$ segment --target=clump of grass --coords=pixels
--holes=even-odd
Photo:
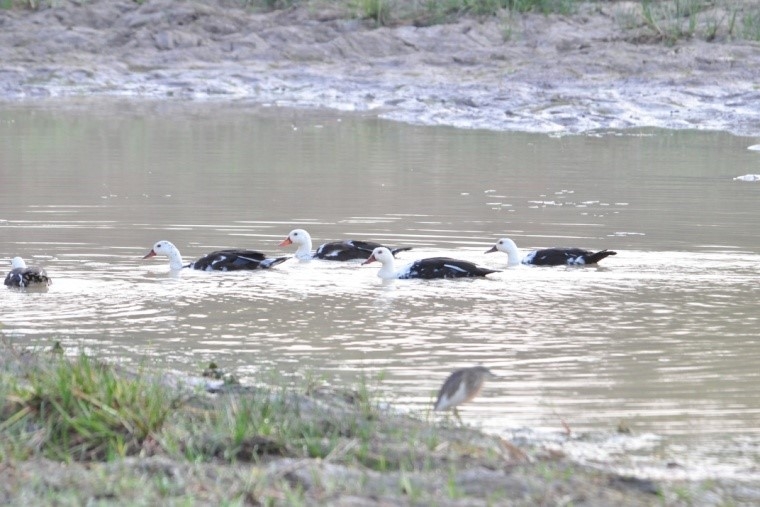
[[[681,38],[689,38],[694,36],[699,22],[699,14],[708,8],[709,4],[703,0],[675,0],[671,2],[656,2],[652,0],[643,0],[642,5],[642,11],[646,25],[659,34],[665,40],[672,43]]]
[[[55,0],[0,0],[0,9],[21,9],[38,10],[55,6]]]
[[[160,437],[165,448],[171,452],[179,452],[192,461],[206,461],[219,458],[229,462],[242,461],[256,461],[274,456],[283,456],[307,458],[358,459],[375,435],[378,422],[377,405],[364,382],[359,388],[340,391],[310,388],[309,396],[298,395],[283,388],[261,387],[252,388],[240,387],[238,393],[224,396],[221,400],[204,400],[191,417],[184,410],[171,430]],[[281,378],[275,385],[284,385]]]
[[[508,0],[506,3],[509,10],[517,12],[536,12],[544,14],[556,14],[569,15],[576,11],[578,2],[577,0]]]
[[[363,18],[374,21],[376,25],[381,26],[389,24],[391,20],[391,14],[392,6],[390,0],[360,0],[359,7]]]
[[[755,41],[760,41],[760,10],[757,10],[745,13],[742,17],[742,29],[741,34],[743,38]]]
[[[117,375],[112,368],[98,363],[82,355],[73,360],[60,357],[52,358],[49,366],[31,369],[22,383],[4,376],[1,390],[5,395],[0,408],[0,433],[17,436],[16,441],[26,441],[29,453],[39,452],[50,458],[63,461],[112,459],[138,452],[144,441],[160,429],[175,400],[174,396],[155,381],[151,382],[139,378],[123,378]]]
[[[439,452],[431,442],[442,442],[435,428],[423,422],[411,420],[383,409],[380,390],[374,382],[381,382],[382,374],[373,377],[361,376],[355,385],[347,388],[318,387],[310,380],[303,395],[281,386],[288,383],[281,380],[268,380],[263,387],[229,386],[230,392],[218,398],[196,398],[173,416],[158,438],[162,448],[170,454],[192,462],[267,462],[281,457],[305,459],[318,459],[350,466],[360,465],[365,468],[381,472],[430,468]]]
[[[515,12],[519,13],[534,12],[545,14],[555,13],[568,15],[576,11],[579,0],[425,0],[409,2],[394,0],[348,0],[356,2],[355,7],[359,17],[374,21],[376,25],[380,26],[398,23],[405,23],[410,21],[416,25],[432,25],[450,22],[464,16],[492,17],[507,12]]]
[[[752,40],[760,40],[760,14],[758,14],[757,5],[730,1],[717,2],[708,0],[643,0],[637,14],[633,16],[624,16],[626,28],[630,29],[637,20],[649,31],[652,37],[669,44],[676,44],[679,40],[698,38],[708,41],[737,37]]]

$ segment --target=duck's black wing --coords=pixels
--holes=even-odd
[[[345,240],[325,243],[319,246],[315,252],[314,257],[326,260],[346,261],[353,260],[364,260],[368,258],[375,249],[384,245],[375,242],[358,240]],[[411,247],[390,249],[393,255],[402,251],[410,250]]]
[[[425,279],[448,278],[475,277],[484,276],[498,271],[480,267],[471,262],[445,257],[436,257],[418,260],[412,263],[399,273],[399,278],[418,278]]]
[[[47,286],[51,284],[52,282],[43,268],[29,266],[25,268],[15,268],[8,273],[4,281],[4,285],[11,287]]]
[[[346,261],[360,259],[367,259],[374,249],[369,246],[371,243],[359,241],[345,240],[347,241],[338,241],[325,243],[319,246],[315,252],[314,257],[325,260]]]
[[[228,249],[212,252],[186,266],[192,269],[202,270],[225,271],[250,270],[268,268],[280,263],[289,257],[284,257],[273,259],[267,259],[265,254],[257,251],[234,249]]]
[[[550,248],[532,251],[524,257],[523,263],[528,264],[549,266],[564,265],[578,265],[595,264],[601,260],[611,255],[616,255],[615,251],[603,250],[598,252],[594,252],[578,248]]]

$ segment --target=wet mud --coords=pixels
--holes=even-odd
[[[95,0],[86,2],[63,1],[48,9],[0,11],[0,100],[22,100],[66,96],[117,96],[163,99],[218,100],[366,112],[390,119],[419,124],[552,133],[579,133],[599,129],[649,127],[712,129],[743,135],[760,135],[758,78],[760,74],[760,43],[726,37],[709,42],[697,37],[664,41],[641,22],[639,2],[593,2],[569,16],[532,14],[487,18],[465,17],[451,23],[417,27],[413,22],[380,27],[341,8],[305,6],[267,13],[251,12],[230,1],[190,2],[163,0],[144,2]]]

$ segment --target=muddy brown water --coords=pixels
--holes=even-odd
[[[484,363],[501,376],[460,412],[468,423],[515,438],[557,446],[583,462],[614,466],[648,476],[752,476],[760,462],[760,344],[758,326],[760,239],[757,215],[760,184],[733,181],[734,176],[757,172],[758,154],[746,149],[754,140],[712,132],[637,130],[562,137],[407,125],[360,116],[216,104],[138,104],[102,100],[3,105],[0,109],[0,255],[6,262],[15,254],[46,267],[54,281],[48,292],[2,291],[0,333],[18,345],[43,346],[59,339],[71,352],[81,349],[112,360],[196,372],[212,360],[246,382],[258,382],[275,370],[288,379],[312,374],[339,386],[365,376],[398,408],[425,413],[445,376],[456,367]],[[278,243],[296,226],[310,230],[315,242],[356,237],[415,247],[399,256],[401,262],[434,255],[458,257],[503,271],[483,280],[380,282],[376,264],[289,261],[269,271],[246,273],[185,272],[171,277],[166,259],[140,260],[157,239],[174,241],[187,261],[220,247],[251,247],[275,256],[294,253]],[[597,267],[508,268],[505,255],[483,253],[501,236],[510,236],[524,249],[562,245],[618,251]],[[629,436],[615,432],[620,423],[631,428]]]

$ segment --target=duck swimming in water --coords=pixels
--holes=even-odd
[[[567,265],[586,265],[595,264],[606,257],[618,254],[615,251],[605,250],[594,252],[578,248],[559,247],[533,250],[522,257],[514,241],[509,238],[503,238],[498,240],[494,246],[484,253],[490,253],[498,251],[508,254],[508,266],[513,266],[521,263],[524,264],[548,266]]]
[[[156,256],[168,256],[171,270],[179,270],[183,268],[210,271],[230,271],[264,269],[270,268],[287,260],[289,257],[268,258],[262,253],[257,251],[241,249],[230,249],[215,251],[208,254],[189,264],[183,264],[181,255],[177,247],[169,241],[162,240],[156,243],[153,247],[143,258],[144,259]]]
[[[43,268],[35,266],[27,266],[24,260],[20,257],[14,257],[11,261],[11,270],[4,279],[4,284],[9,287],[31,287],[36,286],[45,287],[49,286],[52,282]]]
[[[436,257],[417,260],[396,271],[394,264],[394,258],[392,253],[387,247],[378,247],[373,250],[372,255],[361,264],[367,264],[377,261],[383,264],[377,276],[385,280],[398,279],[410,279],[414,278],[423,279],[480,277],[499,271],[479,267],[472,262],[445,257]]]
[[[279,245],[284,246],[294,244],[298,247],[296,252],[295,257],[303,261],[310,260],[314,258],[326,260],[345,261],[360,259],[362,260],[367,259],[374,249],[383,246],[379,243],[360,240],[349,240],[329,242],[321,245],[317,248],[316,252],[312,253],[312,239],[309,233],[303,229],[294,229],[288,235]],[[411,247],[400,247],[402,248],[389,249],[395,257],[398,252],[411,250]]]

